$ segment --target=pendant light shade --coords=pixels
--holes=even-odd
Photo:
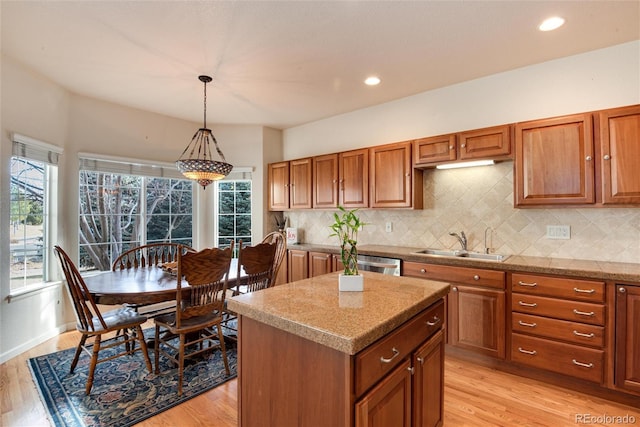
[[[197,181],[204,189],[214,181],[222,179],[230,173],[233,167],[231,164],[227,163],[223,154],[211,130],[206,127],[206,84],[212,81],[211,77],[202,75],[197,78],[204,83],[204,126],[195,133],[191,141],[185,149],[176,164],[177,168],[186,178]],[[215,147],[216,151],[221,161],[214,159],[211,152],[211,142]]]

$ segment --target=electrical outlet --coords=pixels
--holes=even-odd
[[[547,225],[547,229],[546,236],[549,239],[561,239],[566,240],[570,239],[570,226],[566,225]]]
[[[392,232],[392,222],[386,222],[385,227],[386,232]]]

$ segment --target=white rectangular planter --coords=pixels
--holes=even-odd
[[[339,274],[339,291],[363,291],[363,286],[364,278],[361,274],[355,275],[349,275]]]

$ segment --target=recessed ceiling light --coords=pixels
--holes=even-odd
[[[562,26],[565,22],[564,18],[559,17],[555,16],[557,17],[551,17],[543,21],[538,27],[540,31],[551,31],[556,29]]]
[[[381,81],[380,78],[379,78],[375,76],[371,76],[366,79],[365,79],[364,83],[367,85],[372,86],[378,85]]]

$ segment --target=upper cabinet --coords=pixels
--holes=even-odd
[[[499,126],[468,131],[452,134],[423,138],[413,141],[414,166],[419,167],[427,167],[445,163],[483,159],[499,159],[510,158],[511,154],[512,127],[508,125]]]
[[[312,207],[312,158],[300,159],[282,162],[274,163],[268,165],[269,197],[269,210],[274,211],[279,211],[293,209],[308,209]]]
[[[422,171],[418,169],[413,169],[412,160],[412,145],[411,141],[371,147],[369,152],[370,160],[370,204],[372,208],[407,208],[422,209],[423,202],[422,193]]]
[[[335,208],[339,205],[348,208],[359,208],[368,207],[369,185],[369,172],[368,149],[361,149],[340,153],[313,157],[313,208]]]
[[[591,205],[596,206],[640,204],[640,171],[638,160],[640,156],[640,105],[520,123],[515,125],[514,195],[516,207],[537,206]]]
[[[556,118],[518,123],[515,128],[515,153],[514,172],[515,190],[515,206],[557,205],[594,203],[595,199],[594,188],[594,163],[592,123],[591,114],[580,114]]]
[[[603,204],[629,203],[640,204],[640,105],[635,106],[613,109],[600,112],[596,123],[599,130],[598,156],[601,167],[601,188]]]

